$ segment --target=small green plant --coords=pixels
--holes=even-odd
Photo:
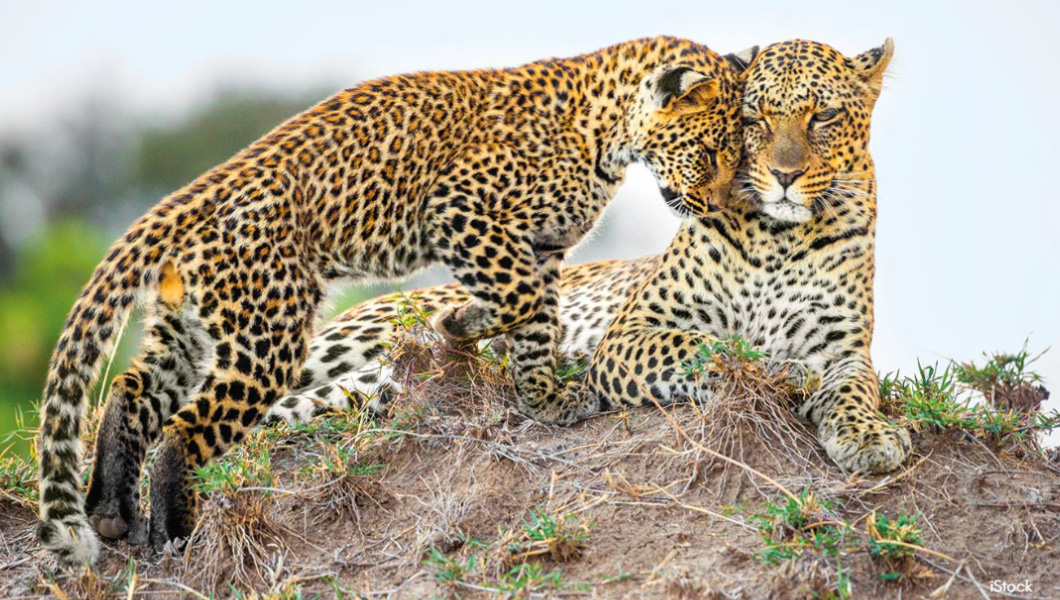
[[[356,434],[359,428],[355,420],[346,414],[329,414],[316,417],[306,421],[300,421],[287,426],[287,430],[282,432],[276,437],[285,436],[287,442],[294,438],[314,438],[324,443],[338,443],[350,435]]]
[[[455,596],[460,596],[454,590],[463,587],[472,587],[476,589],[486,589],[509,598],[524,598],[551,591],[564,590],[589,591],[591,586],[563,582],[561,569],[546,570],[541,564],[522,562],[509,567],[492,577],[487,574],[490,570],[485,559],[477,553],[472,553],[465,558],[449,557],[433,546],[423,561],[436,568],[435,580],[448,589]],[[465,542],[465,548],[480,549],[487,544],[472,539],[473,544]]]
[[[437,548],[432,546],[424,562],[437,567],[436,580],[440,584],[451,586],[482,576],[484,563],[478,554],[472,554],[462,561],[455,558],[451,558],[447,556]]]
[[[358,600],[363,597],[342,585],[338,577],[329,577],[325,579],[325,583],[329,586],[335,600]]]
[[[457,537],[463,547],[474,550],[480,550],[487,549],[490,545],[484,541],[471,536],[463,532],[459,532]]]
[[[777,565],[785,561],[796,557],[800,555],[798,546],[793,544],[768,542],[765,547],[756,552],[755,558],[767,564],[773,565]]]
[[[821,600],[849,600],[851,597],[851,581],[849,571],[837,564],[837,578],[835,588],[824,590],[820,595]]]
[[[820,598],[850,599],[850,576],[841,561],[849,552],[867,552],[872,556],[884,559],[888,570],[877,577],[886,581],[896,580],[916,572],[907,561],[921,549],[923,532],[919,522],[919,515],[910,515],[902,511],[894,520],[880,513],[873,513],[866,519],[866,532],[860,533],[845,521],[835,517],[834,502],[818,499],[806,488],[797,498],[785,498],[765,503],[747,519],[757,526],[764,545],[756,554],[757,559],[768,564],[777,564],[809,554],[833,563],[837,574],[835,585],[820,593]]]
[[[225,496],[229,496],[246,487],[272,487],[274,483],[274,474],[271,468],[271,452],[266,446],[252,451],[248,445],[219,460],[212,461],[196,469],[195,476],[195,487],[202,495],[215,493]],[[266,489],[265,495],[269,495]]]
[[[330,480],[342,476],[367,476],[379,473],[385,465],[378,463],[372,463],[364,464],[359,461],[359,454],[357,449],[335,444],[326,443],[322,445],[323,450],[317,460],[311,464],[304,465],[299,469],[299,473],[304,476],[311,476],[326,480]]]
[[[1029,369],[1045,352],[1032,357],[1027,349],[1027,341],[1017,353],[1003,353],[983,354],[987,361],[982,367],[971,361],[954,365],[956,375],[961,384],[980,393],[988,406],[1000,411],[1012,411],[1024,415],[1034,414],[1041,410],[1042,403],[1050,396],[1042,383],[1041,375]]]
[[[38,494],[36,483],[37,477],[37,469],[32,463],[13,453],[9,447],[0,452],[0,491],[6,492],[16,499],[28,502],[37,502]]]
[[[557,365],[556,372],[556,376],[559,381],[564,382],[583,379],[589,364],[588,359],[584,357],[572,358],[562,357]]]
[[[303,590],[301,586],[293,583],[287,583],[267,594],[261,597],[264,600],[303,600]],[[309,597],[313,599],[320,598],[320,594],[315,594]]]
[[[1015,381],[1023,385],[1039,379],[1025,368],[1034,360],[1028,359],[1025,350],[1016,355],[996,355],[985,368],[951,363],[940,369],[937,365],[924,365],[918,362],[916,374],[902,377],[898,372],[879,377],[881,398],[890,413],[905,421],[917,430],[925,429],[939,431],[954,429],[976,434],[1000,446],[1024,447],[1034,451],[1037,447],[1036,434],[1048,432],[1060,426],[1060,412],[1054,411],[1044,413],[1037,410],[1028,411],[1009,403],[973,403],[972,399],[960,385],[971,386],[982,393],[984,382]],[[1033,391],[1032,387],[1017,389]],[[1018,388],[1007,387],[1010,392]]]
[[[588,543],[592,525],[584,516],[571,513],[556,514],[538,506],[529,510],[523,520],[521,531],[503,532],[502,536],[507,555],[505,560],[510,564],[515,564],[537,556],[547,555],[553,560],[564,562],[579,557]]]
[[[989,396],[990,392],[1000,385],[1016,386],[1037,384],[1042,382],[1041,375],[1029,369],[1031,365],[1041,358],[1048,349],[1036,355],[1032,356],[1026,347],[1030,341],[1026,339],[1021,349],[1015,353],[996,352],[991,354],[983,353],[986,363],[980,367],[972,361],[956,364],[955,368],[958,381]]]
[[[403,437],[406,431],[415,430],[428,419],[428,414],[427,407],[422,405],[403,405],[391,411],[391,417],[388,429],[385,436],[388,439],[395,439]]]
[[[499,373],[504,373],[507,369],[509,365],[509,356],[507,350],[507,342],[503,337],[488,341],[484,340],[474,346],[475,351],[474,355],[478,362],[480,367],[494,370]]]
[[[702,343],[698,345],[695,356],[686,363],[684,374],[689,376],[701,374],[712,370],[717,360],[734,359],[740,359],[748,361],[757,361],[767,357],[768,353],[753,346],[750,342],[739,336],[717,340],[712,343]]]
[[[900,415],[916,423],[942,429],[959,425],[964,408],[958,400],[957,382],[949,365],[940,371],[937,365],[924,365],[918,361],[916,375],[903,377],[897,372],[880,378],[880,386],[881,396],[887,401],[893,402]]]
[[[523,598],[528,597],[532,594],[539,594],[550,591],[563,590],[572,590],[586,592],[591,591],[591,586],[583,584],[570,584],[563,581],[561,569],[557,568],[548,572],[539,564],[521,563],[507,572],[499,576],[497,582],[487,586],[500,593],[510,598]]]
[[[750,500],[746,499],[732,504],[725,504],[720,507],[721,513],[726,516],[730,516],[747,513]]]
[[[420,301],[420,297],[415,293],[410,295],[398,292],[395,296],[400,298],[396,315],[390,321],[407,332],[415,328],[429,328],[430,319],[433,313],[425,309]]]
[[[765,503],[757,513],[750,515],[749,520],[757,526],[765,547],[756,554],[758,559],[769,564],[777,564],[785,560],[796,557],[808,550],[830,556],[836,556],[847,540],[852,531],[849,525],[833,518],[833,501],[820,499],[806,487],[797,498],[786,498]]]
[[[752,516],[752,520],[760,523],[762,527],[767,533],[800,531],[812,520],[817,518],[823,512],[831,509],[833,502],[829,500],[820,500],[806,486],[797,498],[786,497],[779,501],[772,501],[765,504],[759,514]]]
[[[867,519],[868,539],[868,549],[870,555],[890,559],[905,559],[914,555],[917,547],[921,546],[923,533],[918,514],[910,515],[903,511],[893,520],[880,513],[872,513]]]
[[[589,536],[589,524],[576,515],[568,513],[558,517],[538,506],[530,510],[523,521],[523,531],[529,540],[543,542],[554,540],[573,546],[583,546]],[[567,523],[574,523],[573,527],[568,526]]]

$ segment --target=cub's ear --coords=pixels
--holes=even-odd
[[[882,88],[883,75],[893,55],[894,49],[894,43],[892,38],[888,37],[882,46],[873,48],[854,57],[846,59],[848,66],[857,72],[860,78],[866,83],[873,94],[878,96]]]
[[[724,55],[725,60],[736,70],[736,72],[741,74],[747,69],[759,52],[760,48],[757,44],[741,51]]]
[[[658,77],[656,96],[656,108],[669,114],[676,115],[695,113],[706,109],[715,101],[719,94],[718,81],[688,67],[677,67],[665,71]]]

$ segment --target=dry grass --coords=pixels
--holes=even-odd
[[[295,533],[275,516],[274,505],[285,492],[273,487],[275,478],[272,469],[273,444],[264,430],[258,430],[229,456],[200,470],[196,477],[200,495],[200,518],[183,552],[183,564],[186,572],[195,574],[193,581],[198,588],[217,589],[226,581],[245,588],[256,588],[277,578],[276,566],[288,551],[288,539]]]
[[[792,366],[773,368],[737,357],[714,357],[707,367],[719,382],[710,404],[613,412],[565,429],[523,421],[514,411],[511,384],[493,353],[449,346],[410,329],[397,350],[396,370],[407,388],[378,423],[359,412],[324,417],[301,429],[279,425],[264,429],[226,459],[227,469],[205,474],[213,487],[203,495],[201,521],[182,561],[121,543],[109,545],[95,582],[52,573],[45,555],[33,542],[31,501],[0,502],[0,595],[91,597],[252,597],[527,598],[547,597],[678,598],[930,597],[980,598],[989,581],[1011,577],[1032,580],[1047,598],[1058,584],[1060,479],[1035,456],[1015,453],[960,430],[924,428],[915,438],[916,454],[902,471],[880,478],[843,474],[824,458],[811,434],[787,409],[807,391]],[[767,536],[758,515],[772,519]]]
[[[288,541],[297,533],[274,516],[273,505],[274,499],[261,493],[247,492],[232,497],[210,496],[203,504],[199,523],[184,554],[185,572],[200,574],[193,580],[198,588],[213,590],[224,589],[223,583],[231,582],[239,589],[259,589],[276,583],[284,557],[289,551]]]
[[[692,404],[693,412],[699,416],[698,437],[704,446],[727,457],[744,457],[757,452],[756,459],[776,465],[810,465],[819,449],[809,430],[794,414],[791,409],[813,392],[819,381],[814,380],[803,382],[797,374],[799,365],[785,364],[770,364],[741,357],[715,354],[708,367],[713,380],[715,398],[724,399],[704,405]],[[722,469],[730,469],[733,463],[723,462]]]
[[[343,519],[359,522],[361,508],[370,503],[381,508],[386,496],[385,488],[371,476],[373,469],[364,470],[350,467],[348,457],[344,462],[342,456],[332,456],[328,460],[343,461],[345,468],[333,470],[329,468],[322,469],[319,473],[319,478],[325,481],[301,494],[303,500],[311,509],[314,514],[314,523],[325,524],[336,519]]]

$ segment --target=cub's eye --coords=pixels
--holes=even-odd
[[[741,119],[743,126],[748,127],[753,126],[761,121],[761,119],[751,116],[745,116]]]
[[[833,108],[829,108],[816,113],[811,118],[811,124],[815,124],[822,125],[830,122],[834,120],[839,116],[840,112],[838,109]]]
[[[704,149],[702,152],[702,157],[703,161],[707,163],[711,168],[717,168],[717,154],[716,150],[710,149]]]

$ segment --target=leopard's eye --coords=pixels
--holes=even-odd
[[[816,113],[811,118],[811,125],[822,125],[833,121],[840,115],[840,110],[835,108],[829,108]]]
[[[747,127],[753,126],[761,121],[759,118],[751,116],[743,116],[741,120],[743,125]]]
[[[716,150],[707,148],[702,151],[702,157],[704,161],[712,168],[716,169],[718,164],[717,161],[717,154]]]

